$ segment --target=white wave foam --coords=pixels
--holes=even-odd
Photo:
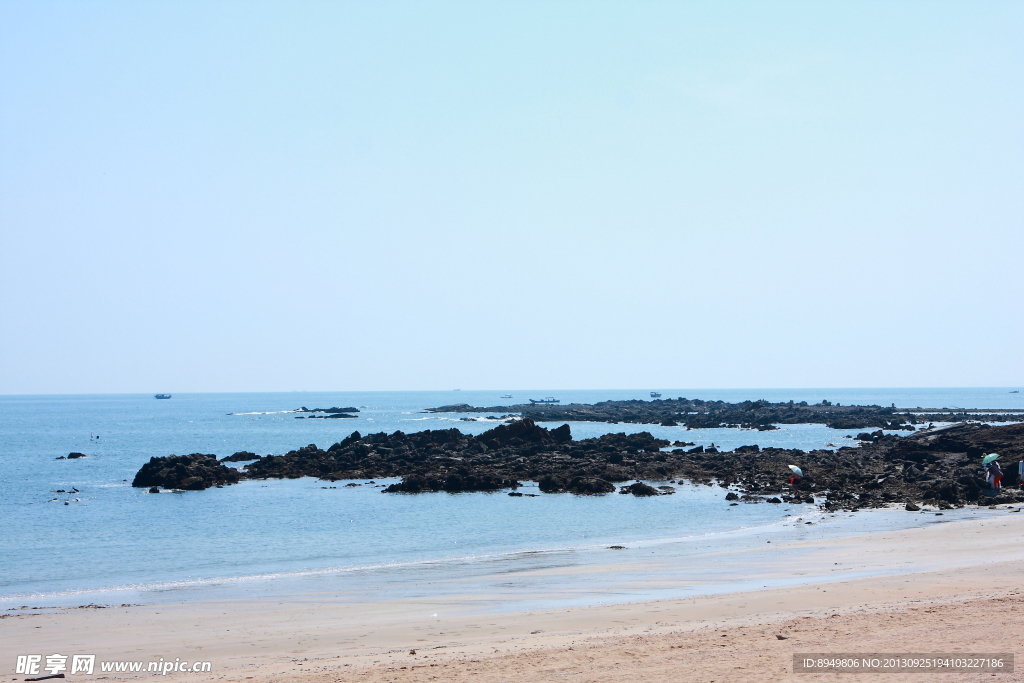
[[[294,413],[305,412],[309,411],[291,410],[284,410],[282,411],[249,412],[230,413],[226,414],[230,416],[255,415],[289,414]]]

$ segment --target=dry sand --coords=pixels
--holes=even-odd
[[[723,553],[722,563],[751,562],[750,577],[784,575],[816,581],[787,587],[672,600],[529,612],[488,612],[488,596],[350,604],[322,595],[296,595],[285,599],[156,605],[98,609],[31,610],[8,613],[0,621],[0,662],[12,681],[16,654],[96,653],[99,660],[204,660],[213,662],[213,674],[168,674],[165,680],[342,681],[647,681],[658,680],[701,681],[980,681],[1024,680],[1024,661],[1018,662],[1019,674],[792,674],[794,652],[1011,652],[1019,656],[1024,633],[1024,605],[1019,587],[1024,579],[1024,514],[1000,511],[985,518],[914,529]]]

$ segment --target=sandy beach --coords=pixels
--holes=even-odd
[[[314,593],[284,598],[96,608],[10,610],[0,620],[3,662],[12,679],[17,654],[95,653],[98,661],[210,661],[212,673],[168,673],[166,680],[342,681],[515,680],[642,680],[737,681],[814,680],[837,674],[793,674],[792,655],[796,652],[1016,652],[1024,633],[1020,586],[1024,573],[1024,544],[1013,541],[1024,535],[1024,515],[1001,507],[978,519],[936,524],[912,529],[814,541],[766,543],[764,548],[722,552],[722,565],[746,566],[748,584],[760,577],[792,576],[793,586],[680,599],[551,610],[495,611],[487,595],[465,594],[455,598],[389,601],[354,604]],[[929,674],[929,680],[975,681],[979,674]],[[610,572],[643,569],[626,558],[601,570]],[[157,674],[103,674],[97,670],[94,676],[146,679]],[[1022,680],[1019,674],[983,674],[986,680]],[[885,680],[923,680],[919,674],[886,674]],[[846,680],[872,679],[875,674],[844,674]]]

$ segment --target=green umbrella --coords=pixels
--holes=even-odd
[[[789,469],[799,477],[803,477],[803,474],[801,469],[797,466],[793,465],[788,465]]]
[[[987,465],[1000,457],[1000,455],[996,453],[991,453],[983,457],[982,464]]]

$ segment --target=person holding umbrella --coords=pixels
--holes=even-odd
[[[796,496],[798,486],[803,476],[802,469],[795,465],[789,465],[792,475],[789,480],[792,495]]]
[[[988,481],[994,492],[998,495],[1001,489],[1001,481],[1003,477],[1003,473],[1001,467],[998,462],[999,454],[991,453],[983,457],[982,465],[985,466],[988,473]]]

